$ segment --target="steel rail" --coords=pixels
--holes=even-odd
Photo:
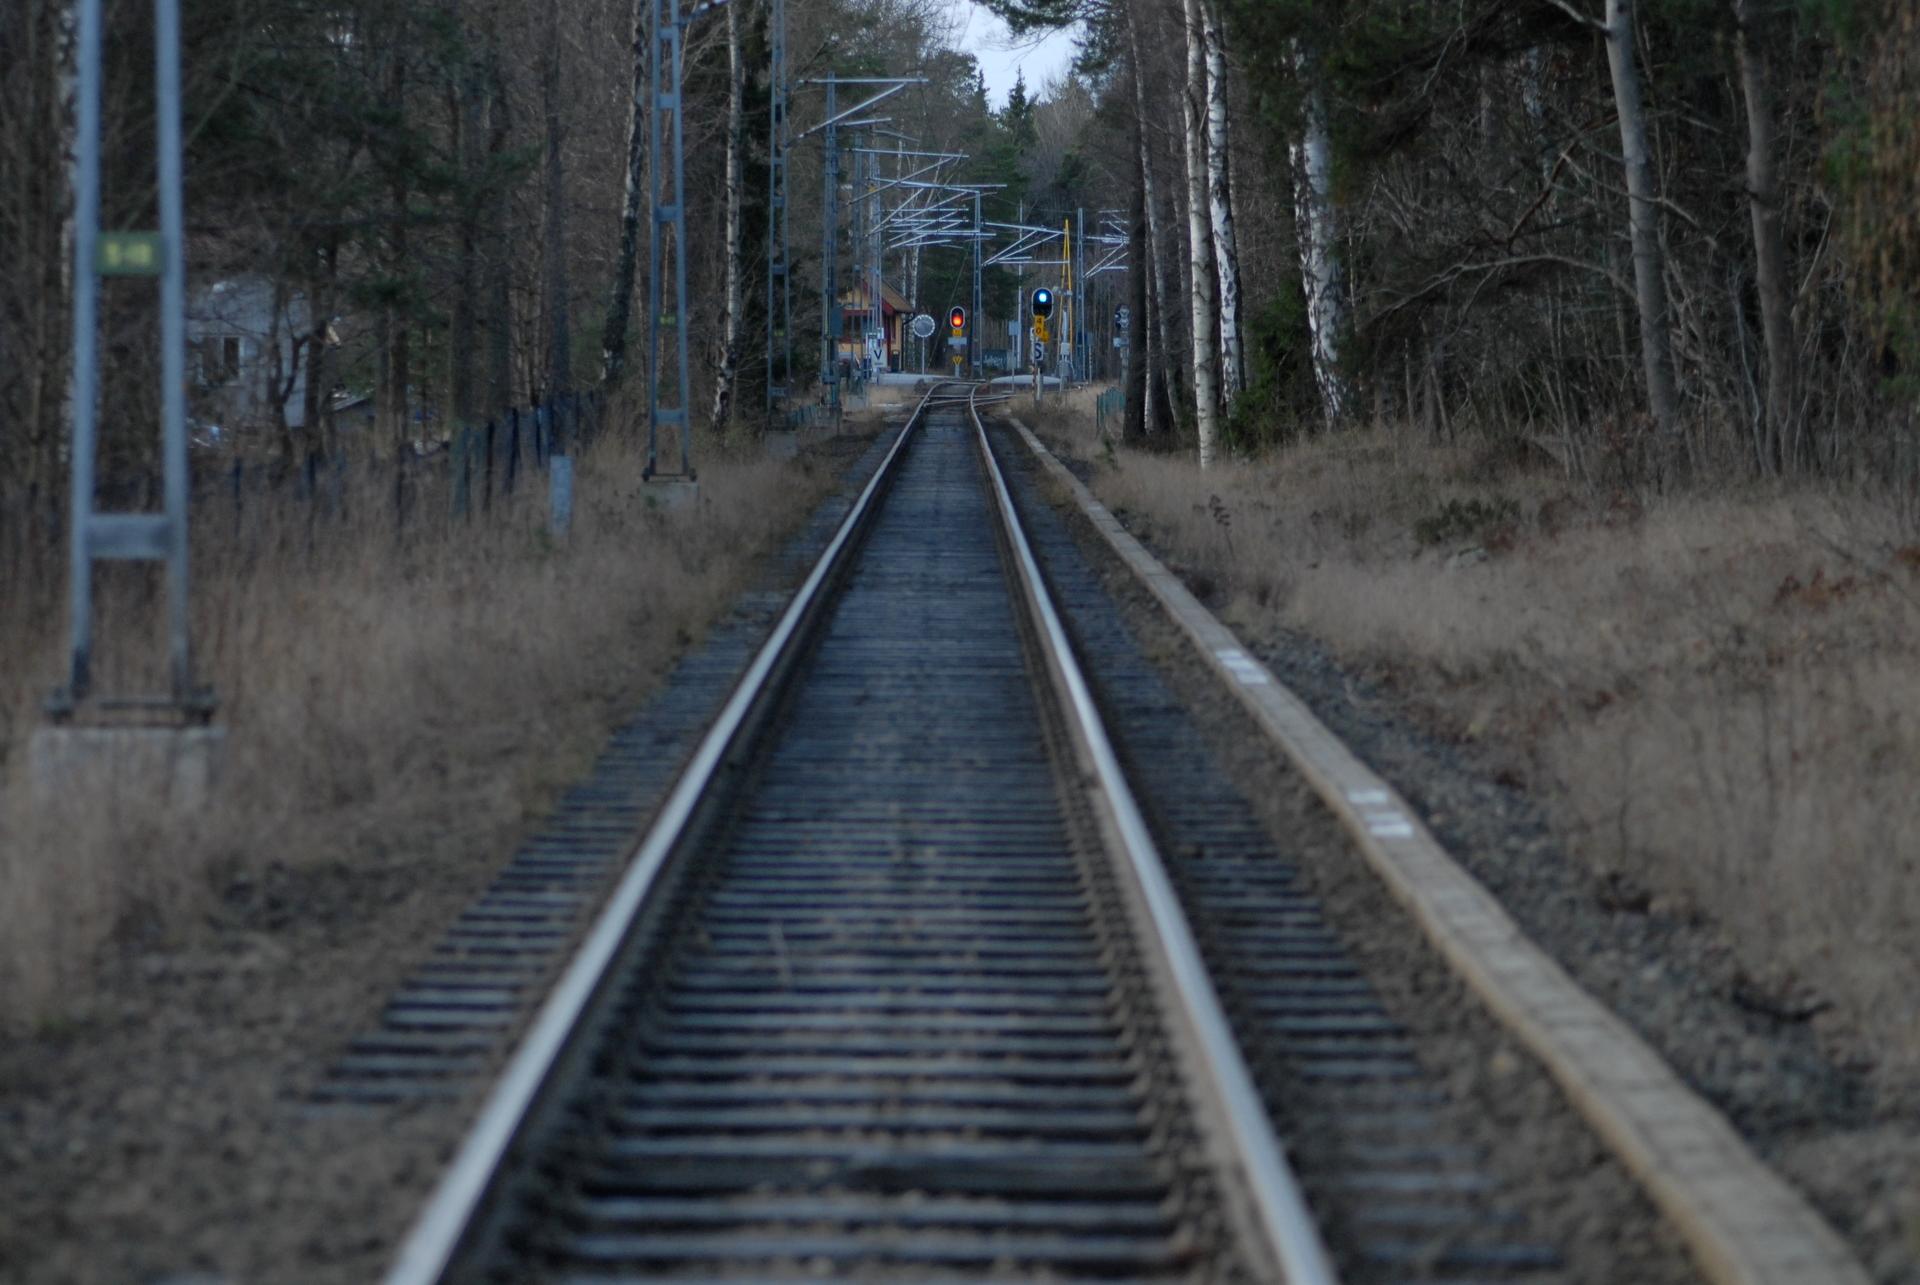
[[[1016,512],[1007,484],[989,443],[977,407],[969,397],[969,410],[1014,566],[1049,668],[1053,671],[1075,735],[1088,760],[1153,933],[1149,946],[1158,949],[1169,983],[1196,1040],[1189,1052],[1226,1120],[1219,1140],[1244,1181],[1258,1232],[1285,1285],[1337,1285],[1338,1276],[1233,1035],[1187,918],[1126,778]]]
[[[721,765],[725,762],[769,679],[800,638],[801,624],[875,508],[875,500],[942,383],[931,387],[854,504],[679,777],[655,821],[627,861],[625,872],[495,1084],[446,1172],[404,1239],[385,1280],[385,1285],[428,1285],[440,1281],[471,1231],[494,1182],[608,974]]]

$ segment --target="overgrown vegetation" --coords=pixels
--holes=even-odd
[[[1712,499],[1597,494],[1539,466],[1490,476],[1473,449],[1386,427],[1317,440],[1205,472],[1180,456],[1121,450],[1093,470],[1093,489],[1247,637],[1304,631],[1425,709],[1441,731],[1476,745],[1498,770],[1542,799],[1576,854],[1617,891],[1627,912],[1706,916],[1726,934],[1752,983],[1749,998],[1788,1020],[1822,1021],[1843,1054],[1878,1063],[1895,1094],[1920,1077],[1920,1034],[1890,1019],[1920,984],[1920,887],[1911,838],[1920,816],[1908,779],[1920,738],[1920,549],[1892,501],[1864,502],[1812,486],[1750,488]],[[1093,447],[1084,419],[1048,416],[1082,455]]]
[[[697,506],[669,511],[648,503],[640,476],[645,460],[628,432],[607,433],[580,459],[580,510],[564,544],[548,536],[545,494],[530,486],[479,523],[419,521],[397,540],[389,494],[379,489],[346,496],[353,520],[332,525],[316,545],[299,511],[269,511],[240,534],[203,522],[195,621],[203,668],[220,695],[230,745],[214,806],[178,814],[112,782],[72,781],[62,800],[33,799],[21,769],[48,675],[59,673],[57,617],[29,609],[47,596],[19,579],[0,583],[0,731],[0,1026],[52,1019],[84,1007],[98,951],[112,943],[164,943],[186,933],[232,881],[257,878],[263,866],[345,862],[434,826],[476,827],[498,845],[587,763],[608,731],[746,585],[755,560],[793,527],[834,480],[834,465],[727,453],[710,442]],[[123,584],[104,601],[117,640],[153,633],[157,606],[140,585]]]

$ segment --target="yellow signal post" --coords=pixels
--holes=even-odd
[[[1070,219],[1063,219],[1062,281],[1066,307],[1063,319],[1063,341],[1060,355],[1061,387],[1063,395],[1072,371],[1074,337],[1076,333],[1074,319],[1077,306],[1076,283],[1073,276],[1072,224]]]

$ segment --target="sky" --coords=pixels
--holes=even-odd
[[[995,108],[1003,106],[1018,72],[1023,72],[1030,91],[1037,92],[1049,77],[1067,68],[1073,57],[1072,31],[1054,32],[1036,43],[1030,36],[1009,49],[1010,33],[1003,22],[970,0],[951,0],[958,31],[956,44],[977,58],[987,82],[989,97]]]

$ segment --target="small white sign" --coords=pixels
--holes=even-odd
[[[925,314],[919,314],[912,319],[911,326],[913,336],[923,340],[932,337],[936,329],[936,323],[932,316]]]

